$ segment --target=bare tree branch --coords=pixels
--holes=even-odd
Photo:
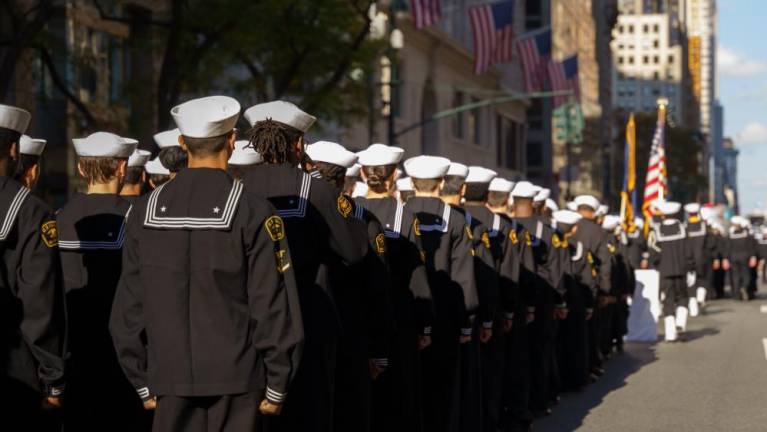
[[[85,119],[88,126],[96,126],[96,121],[93,115],[85,104],[75,95],[71,92],[57,70],[50,54],[47,49],[41,46],[39,49],[42,61],[50,75],[53,83],[60,92],[81,112]]]

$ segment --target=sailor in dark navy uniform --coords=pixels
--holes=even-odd
[[[561,304],[562,267],[559,248],[561,244],[561,240],[556,233],[535,214],[533,199],[542,189],[526,181],[517,182],[512,192],[514,203],[514,217],[512,221],[512,230],[517,241],[523,241],[530,250],[527,259],[523,260],[522,274],[520,279],[522,302],[527,309],[517,314],[525,316],[515,319],[510,348],[514,350],[516,344],[528,358],[526,362],[517,359],[518,369],[514,365],[515,354],[511,354],[512,361],[506,367],[520,370],[512,372],[513,381],[507,385],[509,394],[507,417],[506,421],[509,428],[526,430],[529,426],[533,415],[542,415],[547,413],[549,387],[548,378],[550,363],[550,355],[554,345],[549,335],[552,330],[555,305]]]
[[[340,259],[350,265],[359,262],[367,255],[368,245],[366,233],[357,229],[349,220],[353,215],[354,207],[349,199],[324,180],[315,178],[299,166],[304,160],[304,134],[312,125],[316,119],[289,102],[277,101],[253,106],[243,114],[252,126],[249,133],[251,147],[262,156],[264,163],[246,173],[242,180],[248,193],[269,199],[284,221],[292,254],[306,334],[304,355],[282,416],[270,420],[275,431],[325,431],[331,428],[332,421],[333,381],[337,338],[341,334],[340,320],[330,287],[318,282],[322,264]]]
[[[233,127],[239,116],[239,103],[229,97],[215,96],[185,102],[170,111],[183,134],[183,146],[190,152],[189,168],[181,170],[176,177],[138,200],[129,216],[123,254],[123,269],[113,307],[110,325],[115,347],[125,373],[148,408],[156,407],[153,431],[209,430],[226,431],[256,430],[260,414],[279,414],[298,366],[303,336],[303,330],[290,253],[283,222],[268,201],[246,194],[241,183],[232,179],[225,171],[235,138]]]
[[[556,223],[558,232],[563,236],[563,244],[567,259],[563,264],[564,268],[564,277],[567,288],[565,299],[567,306],[566,312],[560,317],[559,340],[560,348],[559,367],[563,389],[579,391],[583,390],[588,383],[590,372],[589,336],[588,321],[593,313],[594,301],[592,286],[594,286],[593,260],[589,259],[589,253],[585,249],[583,244],[575,235],[578,229],[578,222],[583,218],[580,214],[571,210],[559,210],[552,213],[552,217]]]
[[[469,211],[461,207],[462,195],[468,185],[466,181],[470,168],[463,164],[451,162],[440,188],[440,198],[463,216],[472,234],[472,241],[474,252],[474,269],[479,303],[476,317],[471,332],[471,340],[461,345],[461,367],[459,404],[455,409],[460,412],[459,430],[473,432],[482,427],[482,385],[481,345],[487,343],[492,338],[494,317],[498,308],[498,275],[489,245],[488,228],[478,219],[473,217]],[[474,177],[484,168],[474,167]],[[485,171],[492,176],[497,174],[491,170]]]
[[[339,338],[336,365],[334,416],[333,431],[365,432],[370,429],[372,382],[385,372],[388,365],[389,347],[394,327],[390,299],[391,288],[384,230],[377,218],[363,207],[352,201],[354,207],[353,216],[348,220],[365,233],[369,244],[367,256],[360,263],[348,266],[339,260],[326,264],[328,284],[331,288],[341,321],[342,334]],[[353,166],[358,156],[335,142],[321,141],[306,146],[306,154],[311,160],[308,164],[336,189],[342,191],[347,169]]]
[[[590,317],[588,321],[589,335],[590,368],[594,379],[604,374],[603,361],[599,348],[599,342],[602,338],[601,333],[604,310],[611,301],[612,282],[611,265],[612,255],[608,248],[607,236],[598,223],[600,219],[597,215],[604,211],[597,198],[590,195],[582,195],[575,198],[574,202],[578,212],[582,217],[577,224],[577,230],[573,237],[574,242],[580,242],[584,248],[583,252],[589,261],[594,275],[589,282],[591,282],[592,296],[594,301],[587,312]]]
[[[492,315],[481,320],[482,329],[486,332],[480,335],[482,346],[482,412],[481,431],[494,432],[499,429],[502,404],[503,380],[498,378],[504,375],[506,336],[511,329],[513,317],[519,301],[519,288],[520,248],[523,243],[512,244],[509,235],[511,228],[510,220],[503,215],[513,183],[497,177],[495,171],[470,166],[464,196],[465,202],[464,207],[473,220],[477,220],[487,228],[487,234],[482,236],[481,241],[490,252],[498,283],[497,306],[491,311]],[[492,333],[487,334],[486,329],[492,329]]]
[[[428,277],[435,305],[436,317],[432,334],[432,346],[422,354],[423,374],[425,431],[430,432],[450,430],[458,425],[459,415],[454,409],[459,399],[460,343],[469,343],[478,301],[474,265],[474,251],[472,241],[472,233],[463,215],[439,199],[439,188],[451,162],[444,158],[429,156],[419,156],[407,160],[404,165],[407,174],[411,177],[416,195],[408,200],[407,206],[416,214],[422,239]]]
[[[58,269],[57,231],[52,212],[43,202],[32,195],[28,189],[12,179],[20,137],[27,129],[32,116],[26,111],[12,106],[0,105],[0,216],[4,222],[0,230],[0,248],[2,252],[2,293],[0,297],[0,318],[2,322],[0,342],[0,394],[0,411],[6,424],[28,430],[44,430],[47,426],[42,407],[59,407],[64,390],[64,367],[65,309]]]
[[[762,271],[762,282],[767,284],[767,226],[762,226],[756,236],[758,257]]]
[[[397,192],[397,197],[402,203],[407,203],[410,198],[415,194],[413,187],[412,182],[410,177],[404,177],[396,180]]]
[[[125,237],[125,225],[131,205],[118,195],[129,157],[136,149],[137,141],[106,132],[97,132],[85,138],[72,139],[78,157],[77,170],[87,183],[86,194],[76,194],[57,214],[59,242],[68,316],[68,348],[70,352],[68,379],[68,399],[65,408],[65,428],[75,430],[100,429],[126,430],[148,430],[149,424],[139,399],[121,371],[112,343],[108,327],[110,313],[121,270],[123,244]],[[109,388],[110,398],[93,398],[105,388]]]
[[[38,139],[32,138],[26,135],[22,135],[19,141],[19,155],[15,178],[21,184],[31,190],[35,189],[39,179],[41,170],[40,163],[47,141],[43,139]]]
[[[171,172],[163,166],[159,158],[155,158],[148,161],[145,166],[145,171],[148,177],[147,182],[149,189],[155,189],[171,179]]]
[[[374,384],[374,401],[372,409],[372,430],[380,432],[394,431],[417,432],[422,430],[422,415],[421,374],[419,362],[419,351],[426,349],[431,343],[431,334],[434,318],[433,302],[424,264],[420,233],[415,215],[408,207],[393,197],[396,167],[404,153],[403,148],[374,144],[358,153],[362,176],[369,187],[366,197],[356,198],[356,202],[375,215],[384,227],[386,247],[391,272],[392,298],[396,328],[389,357],[389,366]]]
[[[688,311],[688,300],[687,291],[689,286],[694,286],[695,280],[695,262],[684,224],[674,217],[681,211],[681,204],[671,201],[664,201],[656,205],[657,210],[663,217],[662,221],[654,226],[648,238],[648,249],[650,264],[660,272],[660,289],[663,308],[662,313],[664,317],[665,341],[674,342],[680,339],[684,340]]]
[[[227,171],[235,179],[241,179],[247,171],[251,170],[259,164],[263,162],[263,158],[250,145],[249,140],[239,140],[235,142],[235,147],[228,163]]]
[[[726,241],[726,246],[724,254],[723,268],[729,272],[731,291],[731,295],[733,299],[746,300],[752,299],[754,294],[751,290],[750,283],[751,269],[756,267],[758,254],[756,241],[751,234],[749,230],[749,221],[745,218],[736,214],[730,220],[731,225]]]
[[[696,274],[696,284],[690,288],[688,292],[689,300],[689,310],[692,317],[698,316],[700,309],[705,305],[707,293],[712,290],[711,285],[712,274],[711,271],[714,259],[716,244],[714,239],[709,231],[708,224],[701,217],[701,208],[699,203],[688,203],[683,207],[688,216],[685,225],[686,231],[695,260]]]
[[[124,200],[132,204],[144,193],[144,189],[146,182],[146,176],[145,166],[151,157],[151,153],[145,150],[137,149],[130,156],[128,160],[127,166],[119,194]]]

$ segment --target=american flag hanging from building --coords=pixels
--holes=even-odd
[[[645,217],[649,219],[651,217],[650,208],[656,201],[661,200],[668,196],[667,171],[666,167],[665,144],[665,108],[662,104],[658,110],[658,117],[649,157],[644,193],[644,198],[642,209]]]
[[[578,63],[577,54],[565,59],[561,62],[551,61],[548,65],[548,73],[552,91],[573,90],[575,99],[578,99],[580,91],[579,86]],[[555,96],[553,103],[555,109],[568,101],[569,96]]]
[[[475,73],[479,75],[485,72],[494,64],[510,61],[513,53],[513,32],[514,0],[497,3],[474,6],[469,9],[469,15],[472,31],[474,47]]]
[[[529,92],[536,91],[544,91],[547,78],[547,66],[550,62],[551,50],[551,28],[546,28],[537,30],[521,35],[516,42],[516,47],[522,67],[523,76],[525,85],[525,90]]]
[[[441,19],[442,13],[442,0],[411,0],[410,7],[412,15],[412,18],[416,28],[419,29],[436,24]]]

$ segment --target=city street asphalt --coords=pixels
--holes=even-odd
[[[710,431],[744,432],[767,431],[767,296],[763,285],[756,300],[747,303],[730,300],[718,300],[710,303],[703,316],[691,319],[688,329],[688,341],[684,343],[629,343],[623,355],[613,356],[606,366],[605,376],[581,393],[566,393],[551,415],[536,421],[532,427],[535,432],[587,431],[591,432]]]

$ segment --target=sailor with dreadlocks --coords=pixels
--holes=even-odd
[[[300,164],[306,160],[304,135],[317,119],[288,102],[277,101],[252,106],[243,113],[252,127],[248,133],[250,144],[263,158],[263,163],[244,174],[242,180],[248,193],[267,198],[273,204],[284,221],[294,265],[306,336],[304,355],[282,416],[272,419],[272,431],[326,431],[331,429],[336,343],[341,331],[340,318],[329,288],[318,279],[322,265],[339,259],[348,264],[355,264],[366,256],[368,249],[367,235],[350,223],[355,208],[350,200],[326,181],[315,178]]]

